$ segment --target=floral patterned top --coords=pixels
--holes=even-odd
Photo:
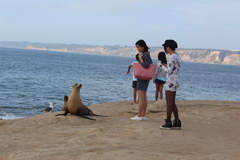
[[[167,79],[165,87],[166,92],[167,91],[173,91],[173,92],[177,90],[177,89],[180,85],[179,86],[180,76],[180,70],[181,62],[181,58],[179,54],[172,54],[170,57],[170,58],[167,65],[168,67],[163,66],[163,65],[161,66],[163,70],[165,70],[167,73]]]

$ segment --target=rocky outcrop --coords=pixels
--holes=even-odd
[[[226,58],[225,56],[222,62],[222,64],[227,64],[236,65],[240,65],[240,54],[229,54],[231,55],[227,55]]]

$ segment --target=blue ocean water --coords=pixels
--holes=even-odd
[[[81,91],[81,98],[86,105],[113,101],[132,100],[132,90],[131,86],[132,80],[132,75],[126,75],[128,65],[134,60],[134,58],[113,56],[94,55],[74,53],[68,53],[44,51],[17,49],[0,48],[0,118],[8,119],[22,117],[27,117],[39,114],[41,110],[48,106],[48,102],[56,102],[54,111],[59,111],[63,104],[63,97],[65,94],[69,95],[73,84],[80,81],[83,85]],[[177,99],[182,100],[215,100],[240,101],[240,66],[223,65],[196,63],[189,63],[183,62],[181,69],[181,87],[177,93]],[[154,100],[155,86],[151,81],[148,91],[148,99]]]

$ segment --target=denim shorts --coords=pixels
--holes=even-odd
[[[138,79],[137,82],[137,90],[147,91],[147,89],[149,84],[149,80],[142,80]]]

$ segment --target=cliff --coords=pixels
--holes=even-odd
[[[6,42],[0,41],[0,47],[18,48],[27,49],[47,50],[50,51],[73,52],[82,53],[97,54],[108,55],[125,56],[134,57],[137,52],[135,47],[131,46],[100,46],[90,45],[68,44],[48,44],[42,43],[20,42]],[[240,51],[221,50],[207,49],[178,49],[178,52],[181,56],[183,61],[192,62],[197,62],[210,63],[221,64],[240,65]],[[153,58],[157,58],[157,55],[159,51],[163,51],[163,48],[154,47],[150,47],[151,49],[151,54]]]

